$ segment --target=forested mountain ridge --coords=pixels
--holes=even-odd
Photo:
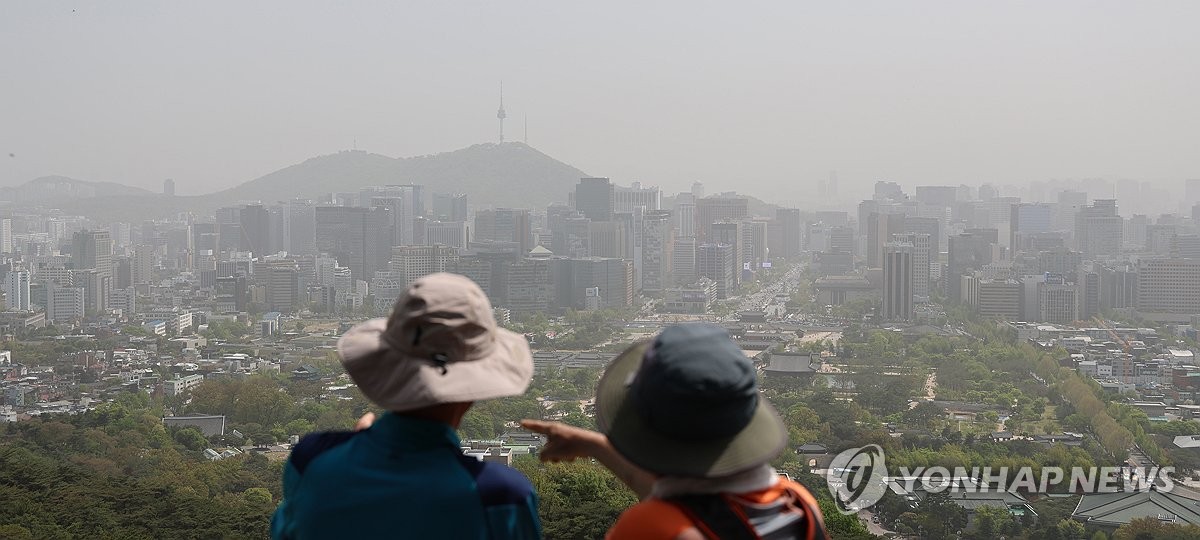
[[[468,193],[475,207],[543,207],[553,202],[565,202],[570,191],[585,173],[522,143],[511,142],[502,144],[486,143],[448,152],[399,159],[362,151],[345,151],[314,157],[227,189],[201,195],[170,196],[111,182],[90,182],[62,177],[43,177],[22,185],[0,189],[0,199],[18,205],[36,204],[58,208],[65,212],[102,220],[125,219],[134,214],[148,218],[163,217],[186,211],[208,212],[220,207],[254,201],[269,204],[298,198],[316,200],[335,192],[355,192],[367,186],[410,184],[424,185],[427,193]]]

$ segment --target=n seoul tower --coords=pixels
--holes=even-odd
[[[506,115],[503,104],[503,85],[501,81],[500,88],[500,105],[497,113],[497,117],[499,120],[499,126],[500,132],[499,142],[504,143],[504,122]]]

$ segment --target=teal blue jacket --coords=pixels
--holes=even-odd
[[[459,437],[448,424],[386,413],[369,429],[358,432],[330,432],[307,435],[294,448],[284,470],[284,497],[272,519],[271,533],[274,539],[375,538],[537,539],[542,537],[535,492],[525,476],[502,464],[481,462],[461,453]]]

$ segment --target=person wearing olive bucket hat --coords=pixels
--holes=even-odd
[[[680,538],[826,538],[818,503],[803,486],[780,477],[768,464],[787,445],[787,431],[775,410],[759,395],[755,368],[723,328],[709,324],[683,324],[666,328],[652,340],[633,345],[610,362],[599,382],[596,397],[596,421],[601,433],[571,427],[561,423],[526,420],[521,425],[549,436],[539,456],[546,461],[570,460],[581,457],[597,458],[639,495],[643,501],[624,512],[609,532],[609,538],[675,539]]]
[[[536,495],[529,481],[514,469],[464,456],[455,430],[474,401],[518,395],[526,390],[533,373],[532,356],[525,337],[496,326],[489,301],[479,286],[464,276],[438,272],[413,281],[398,299],[389,318],[368,320],[350,329],[339,340],[336,348],[346,371],[366,397],[387,411],[377,421],[365,414],[356,431],[316,433],[304,437],[293,449],[284,472],[284,497],[272,520],[273,538],[541,538]]]

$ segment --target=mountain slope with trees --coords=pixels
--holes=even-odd
[[[364,187],[381,185],[418,184],[425,186],[427,193],[468,193],[475,207],[543,207],[553,202],[564,202],[579,179],[587,174],[522,143],[480,144],[449,152],[405,158],[396,158],[360,151],[346,151],[315,157],[228,189],[197,196],[169,196],[119,184],[104,182],[90,182],[62,177],[45,177],[15,187],[3,188],[0,198],[16,205],[37,204],[56,207],[67,213],[88,216],[102,221],[127,219],[131,213],[146,218],[164,217],[183,211],[205,211],[249,201],[260,201],[268,204],[297,198],[318,199],[334,192],[356,192]]]

